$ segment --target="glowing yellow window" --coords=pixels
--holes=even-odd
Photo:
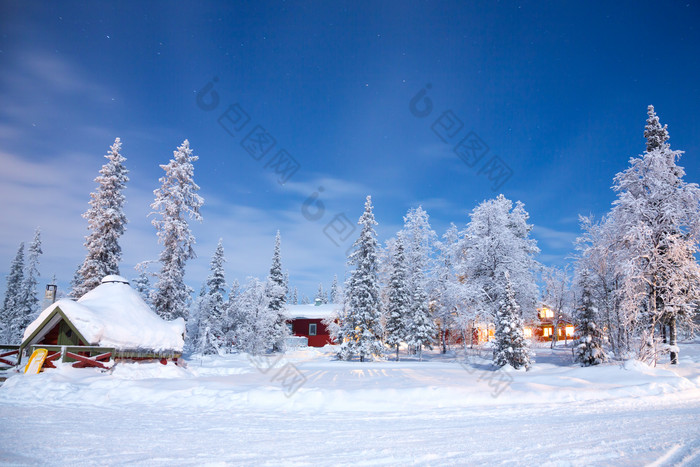
[[[523,329],[524,337],[527,338],[531,338],[532,336],[532,329],[528,327],[526,327]]]
[[[565,332],[567,337],[572,337],[574,334],[574,327],[572,326],[566,326],[565,328]]]
[[[552,328],[548,327],[544,327],[546,328],[543,328],[543,337],[548,337],[552,335]]]
[[[547,308],[542,308],[540,311],[540,318],[553,318],[554,315],[552,310]]]

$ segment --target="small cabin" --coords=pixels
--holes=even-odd
[[[543,306],[537,310],[537,321],[530,323],[524,327],[524,332],[525,338],[532,339],[532,338],[543,341],[552,341],[556,328],[557,336],[557,340],[570,340],[576,338],[575,327],[573,323],[560,317],[556,317],[554,311],[547,307]]]
[[[342,305],[334,304],[322,304],[319,302],[314,304],[294,305],[286,305],[287,324],[291,335],[306,338],[310,347],[322,347],[326,345],[334,343],[324,322],[327,319],[337,315]]]
[[[43,346],[51,353],[70,351],[70,359],[83,361],[87,366],[95,366],[78,357],[90,358],[96,354],[102,356],[109,354],[109,359],[128,359],[133,360],[156,359],[166,362],[180,358],[184,344],[185,323],[182,317],[172,321],[165,321],[153,311],[123,277],[114,275],[104,277],[100,285],[77,300],[61,299],[44,309],[37,319],[26,328],[19,355],[24,351]],[[61,358],[66,359],[65,353]]]

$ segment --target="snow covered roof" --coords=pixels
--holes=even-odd
[[[24,340],[28,339],[53,314],[51,321],[31,340],[35,341],[48,331],[61,319],[53,312],[58,308],[62,311],[79,333],[87,340],[87,344],[125,350],[182,351],[184,344],[185,321],[181,318],[171,321],[166,321],[161,318],[148,306],[137,292],[128,285],[128,281],[119,276],[106,276],[100,285],[80,298],[77,302],[66,299],[59,300],[44,310],[35,321],[28,326],[24,334]]]
[[[324,304],[317,306],[314,304],[304,304],[302,305],[286,305],[285,308],[286,314],[289,319],[323,319],[329,317],[334,314],[334,312],[341,310],[342,305],[338,304]]]
[[[101,281],[102,284],[107,283],[115,283],[113,282],[120,283],[129,284],[129,281],[123,277],[118,275],[106,275]]]

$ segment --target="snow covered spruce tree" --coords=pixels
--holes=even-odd
[[[342,293],[339,286],[338,281],[337,275],[334,275],[334,278],[331,287],[329,296],[330,302],[334,304],[338,304],[342,302]]]
[[[140,271],[138,276],[130,281],[132,286],[139,294],[144,301],[150,306],[150,298],[151,291],[150,280],[147,273],[144,271]]]
[[[127,176],[128,172],[124,165],[126,159],[120,153],[122,144],[120,138],[116,138],[107,155],[103,156],[108,160],[100,169],[100,175],[94,180],[98,185],[96,191],[91,193],[90,208],[82,215],[88,222],[89,233],[84,244],[87,250],[86,258],[76,272],[71,296],[77,299],[99,285],[103,277],[112,274],[119,274],[119,264],[122,254],[119,239],[125,231],[127,220],[123,210],[125,198],[122,192],[129,180]]]
[[[225,347],[226,319],[224,296],[226,292],[226,286],[224,268],[225,259],[222,241],[220,239],[210,263],[210,273],[206,281],[203,294],[200,298],[200,305],[198,311],[198,342],[194,347],[198,353],[207,354],[217,354]]]
[[[520,308],[516,300],[515,293],[507,271],[504,272],[505,292],[496,312],[493,358],[494,364],[500,367],[510,365],[516,369],[523,367],[529,369],[531,362],[531,355],[523,333],[523,323]]]
[[[196,257],[194,250],[195,239],[188,225],[187,218],[201,221],[200,209],[204,201],[197,193],[199,187],[194,181],[194,163],[198,158],[189,147],[189,141],[185,140],[177,149],[168,164],[159,166],[166,172],[164,176],[160,178],[161,188],[154,191],[155,200],[151,207],[159,218],[153,219],[152,224],[156,227],[159,243],[164,245],[159,257],[161,266],[152,296],[152,303],[157,313],[165,319],[170,320],[180,317],[186,318],[188,305],[192,291],[184,282],[185,265],[188,260]]]
[[[328,297],[323,288],[323,284],[319,282],[319,287],[315,298],[316,300],[320,300],[320,303],[325,304],[329,303],[328,302]]]
[[[414,349],[418,354],[420,362],[422,360],[423,348],[432,349],[432,345],[436,333],[435,324],[430,313],[427,295],[420,284],[422,279],[420,270],[416,270],[413,277],[417,279],[410,302],[409,321],[407,327],[406,340],[407,344]]]
[[[341,317],[339,337],[342,341],[340,345],[339,357],[343,359],[350,359],[354,356],[358,356],[361,362],[373,356],[381,355],[384,347],[382,343],[381,305],[378,278],[378,261],[377,257],[378,245],[374,228],[377,223],[374,217],[371,196],[366,197],[365,210],[357,223],[362,226],[359,238],[355,242],[348,261],[349,265],[354,266],[347,283],[344,301],[344,310]]]
[[[621,234],[619,261],[616,265],[623,277],[621,288],[621,305],[628,317],[628,324],[635,326],[642,340],[639,355],[642,359],[656,361],[657,350],[655,330],[668,328],[671,363],[677,363],[677,327],[694,328],[693,318],[700,303],[700,268],[694,256],[697,251],[700,231],[700,188],[683,180],[685,170],[676,163],[684,152],[669,149],[667,127],[661,125],[653,107],[649,106],[645,130],[646,152],[638,157],[630,159],[630,168],[616,175],[613,188],[619,194],[611,212],[617,232]]]
[[[597,322],[598,318],[597,310],[593,302],[588,272],[583,272],[580,282],[581,295],[580,306],[576,314],[576,323],[580,337],[576,342],[574,346],[574,360],[584,366],[596,365],[604,362],[608,359],[603,348],[603,333]]]
[[[24,243],[22,242],[10,267],[10,272],[7,278],[7,286],[2,308],[0,311],[0,343],[13,344],[19,341],[21,337],[19,333],[18,327],[15,323],[17,319],[19,311],[22,307],[24,278]]]
[[[540,267],[534,257],[539,251],[534,240],[529,237],[532,227],[527,221],[529,216],[521,202],[514,204],[501,194],[497,198],[484,201],[472,211],[471,218],[459,246],[460,257],[457,269],[463,281],[462,290],[466,306],[460,307],[461,321],[465,322],[482,318],[496,321],[497,315],[506,301],[506,290],[509,283],[513,291],[518,311],[534,318],[537,298],[537,288],[533,272]]]
[[[407,286],[407,275],[403,244],[400,233],[397,237],[393,257],[391,263],[391,273],[388,286],[388,295],[385,330],[386,334],[386,344],[395,348],[397,362],[399,359],[399,347],[400,343],[405,341],[408,334],[407,324],[410,311],[410,307],[411,303]]]
[[[288,335],[288,329],[286,324],[285,307],[287,291],[285,287],[284,278],[282,270],[280,249],[281,245],[281,239],[280,232],[277,231],[271,267],[266,286],[266,294],[268,298],[268,306],[271,314],[275,316],[274,325],[272,330],[273,340],[273,351],[284,351],[284,346],[285,340]]]
[[[40,230],[36,229],[33,239],[28,248],[27,260],[22,287],[19,306],[16,317],[13,324],[13,332],[19,339],[26,328],[36,317],[40,311],[40,301],[37,294],[38,278],[40,275],[38,268],[39,262],[39,257],[43,252],[41,246]]]

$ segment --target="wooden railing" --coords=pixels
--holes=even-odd
[[[107,369],[103,362],[109,361],[114,354],[115,349],[95,346],[73,346],[43,345],[33,345],[29,347],[31,352],[38,348],[44,348],[49,352],[44,363],[44,368],[55,368],[54,361],[59,359],[63,362],[70,361],[74,361],[72,366],[77,368],[94,367]]]
[[[8,366],[9,367],[13,367],[17,365],[19,361],[19,351],[20,345],[0,344],[0,363]],[[7,358],[13,355],[17,355],[17,359],[14,361]],[[0,369],[4,369],[4,367],[0,366]]]

